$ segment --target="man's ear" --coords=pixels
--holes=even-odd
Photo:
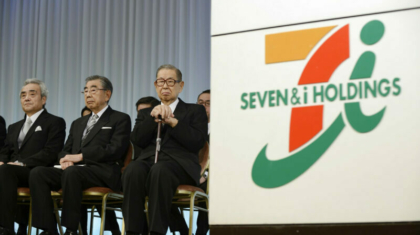
[[[108,102],[109,101],[112,94],[110,90],[106,90],[106,97],[107,95],[106,101]]]
[[[43,105],[45,105],[47,98],[46,96],[43,96],[41,99]]]
[[[182,92],[184,85],[184,81],[181,81],[180,84],[180,88],[181,88],[180,92]]]

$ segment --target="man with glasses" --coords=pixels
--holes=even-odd
[[[124,194],[123,211],[127,234],[139,234],[143,229],[145,196],[148,196],[149,226],[151,234],[166,234],[168,228],[172,199],[177,187],[182,184],[198,186],[201,168],[199,164],[198,153],[205,143],[207,132],[207,117],[203,106],[185,103],[177,96],[182,92],[184,85],[181,71],[173,65],[162,65],[157,69],[155,85],[156,91],[162,103],[155,107],[140,110],[131,137],[133,143],[143,148],[141,155],[134,161],[129,164],[122,177]],[[154,164],[156,145],[157,129],[159,118],[162,118],[163,126],[161,136],[161,143],[158,162]]]
[[[29,210],[28,206],[21,206],[17,207],[17,187],[29,187],[30,173],[39,166],[51,167],[57,159],[58,152],[63,148],[66,128],[64,119],[55,116],[47,112],[45,106],[47,99],[48,91],[43,81],[35,79],[27,79],[22,88],[20,94],[20,100],[22,108],[25,113],[24,119],[9,126],[8,130],[8,134],[5,141],[5,145],[0,151],[0,235],[14,235],[14,222],[16,213],[21,210],[17,219],[20,225],[18,234],[26,234],[26,227],[28,218]]]
[[[58,156],[61,168],[39,167],[32,171],[30,177],[30,188],[32,196],[33,210],[33,226],[44,230],[43,235],[58,234],[57,225],[53,211],[53,203],[51,199],[51,191],[63,189],[63,206],[61,220],[62,225],[66,227],[66,235],[77,234],[77,230],[81,216],[82,190],[92,187],[108,187],[117,192],[121,189],[121,169],[126,152],[130,143],[129,137],[131,128],[131,121],[129,115],[114,110],[108,105],[113,89],[112,84],[106,77],[95,75],[86,79],[86,85],[82,93],[84,97],[86,106],[92,111],[91,115],[81,117],[72,123],[69,136],[63,149]]]

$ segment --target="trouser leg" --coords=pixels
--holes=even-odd
[[[79,223],[81,219],[81,205],[83,193],[83,190],[92,187],[107,187],[107,185],[95,174],[93,169],[89,167],[76,166],[72,166],[64,170],[61,179],[63,194],[62,226],[63,225],[69,230],[73,231],[77,231]],[[85,211],[82,213],[86,213]]]
[[[18,205],[17,208],[15,222],[17,222],[19,225],[18,231],[18,235],[25,235],[27,234],[27,230],[29,215],[29,205]]]
[[[14,230],[14,221],[17,209],[17,187],[28,187],[29,169],[25,167],[5,164],[0,166],[0,226],[7,229]]]
[[[130,163],[125,170],[123,174],[122,179],[124,198],[122,209],[125,222],[126,230],[127,231],[135,233],[140,233],[144,231],[145,223],[146,220],[144,211],[144,207],[146,192],[145,186],[147,178],[151,163],[143,160],[138,160]]]
[[[179,231],[182,233],[189,230],[183,215],[179,208],[179,207],[172,203],[171,208],[169,223],[169,227],[171,232],[174,233],[175,231]]]
[[[61,187],[61,182],[62,170],[51,167],[37,167],[32,169],[30,174],[29,181],[30,188],[32,200],[32,221],[33,227],[39,228],[48,231],[56,233],[57,231],[57,223],[56,218],[54,213],[54,209],[53,202],[51,196],[51,191],[58,191]]]
[[[166,160],[162,159],[151,167],[146,184],[147,191],[149,196],[149,205],[150,231],[165,234],[168,228],[169,223],[172,200],[177,188],[180,184],[195,185],[194,181],[180,165],[173,159],[170,158]]]

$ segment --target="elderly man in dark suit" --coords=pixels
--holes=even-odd
[[[155,86],[158,95],[161,100],[161,105],[151,108],[140,110],[131,137],[133,143],[143,148],[141,155],[127,167],[123,175],[123,190],[124,194],[123,213],[128,234],[138,234],[143,230],[145,196],[149,195],[149,218],[150,234],[165,234],[168,228],[172,199],[178,186],[182,184],[193,185],[198,185],[201,168],[199,164],[198,153],[205,143],[207,132],[207,116],[203,106],[195,104],[187,104],[178,98],[178,94],[182,91],[184,84],[180,70],[171,65],[163,65],[158,68],[156,77]],[[162,143],[159,155],[159,161],[154,165],[154,158],[156,145],[157,125],[159,115],[163,119],[162,138]]]
[[[4,145],[5,143],[4,142],[6,138],[6,124],[4,118],[0,116],[0,150]]]
[[[28,187],[30,174],[36,166],[53,166],[59,152],[63,147],[65,136],[65,120],[48,113],[44,108],[48,95],[48,91],[45,85],[42,81],[35,79],[26,80],[20,93],[20,97],[22,108],[25,113],[25,118],[22,120],[9,126],[5,145],[0,151],[0,235],[14,234],[14,220],[17,208],[16,202],[17,198],[17,187]]]
[[[63,150],[58,154],[61,169],[46,167],[38,167],[31,172],[30,179],[30,184],[33,206],[33,226],[44,230],[43,234],[57,234],[57,226],[53,212],[53,203],[50,196],[51,190],[63,189],[62,225],[67,228],[66,235],[77,234],[78,225],[81,218],[81,212],[82,190],[91,187],[108,187],[116,191],[121,190],[121,169],[126,152],[130,143],[131,120],[127,114],[116,111],[107,105],[111,97],[113,88],[111,83],[106,77],[96,75],[87,78],[85,87],[83,92],[86,105],[93,113],[89,116],[81,117],[72,123],[69,136]]]

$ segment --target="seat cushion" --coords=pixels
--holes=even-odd
[[[30,190],[29,187],[18,187],[17,189],[17,193],[20,194],[30,194]]]
[[[193,192],[198,192],[196,191],[200,192],[205,193],[201,188],[189,185],[179,185],[177,189],[177,191],[181,191],[181,190]]]

